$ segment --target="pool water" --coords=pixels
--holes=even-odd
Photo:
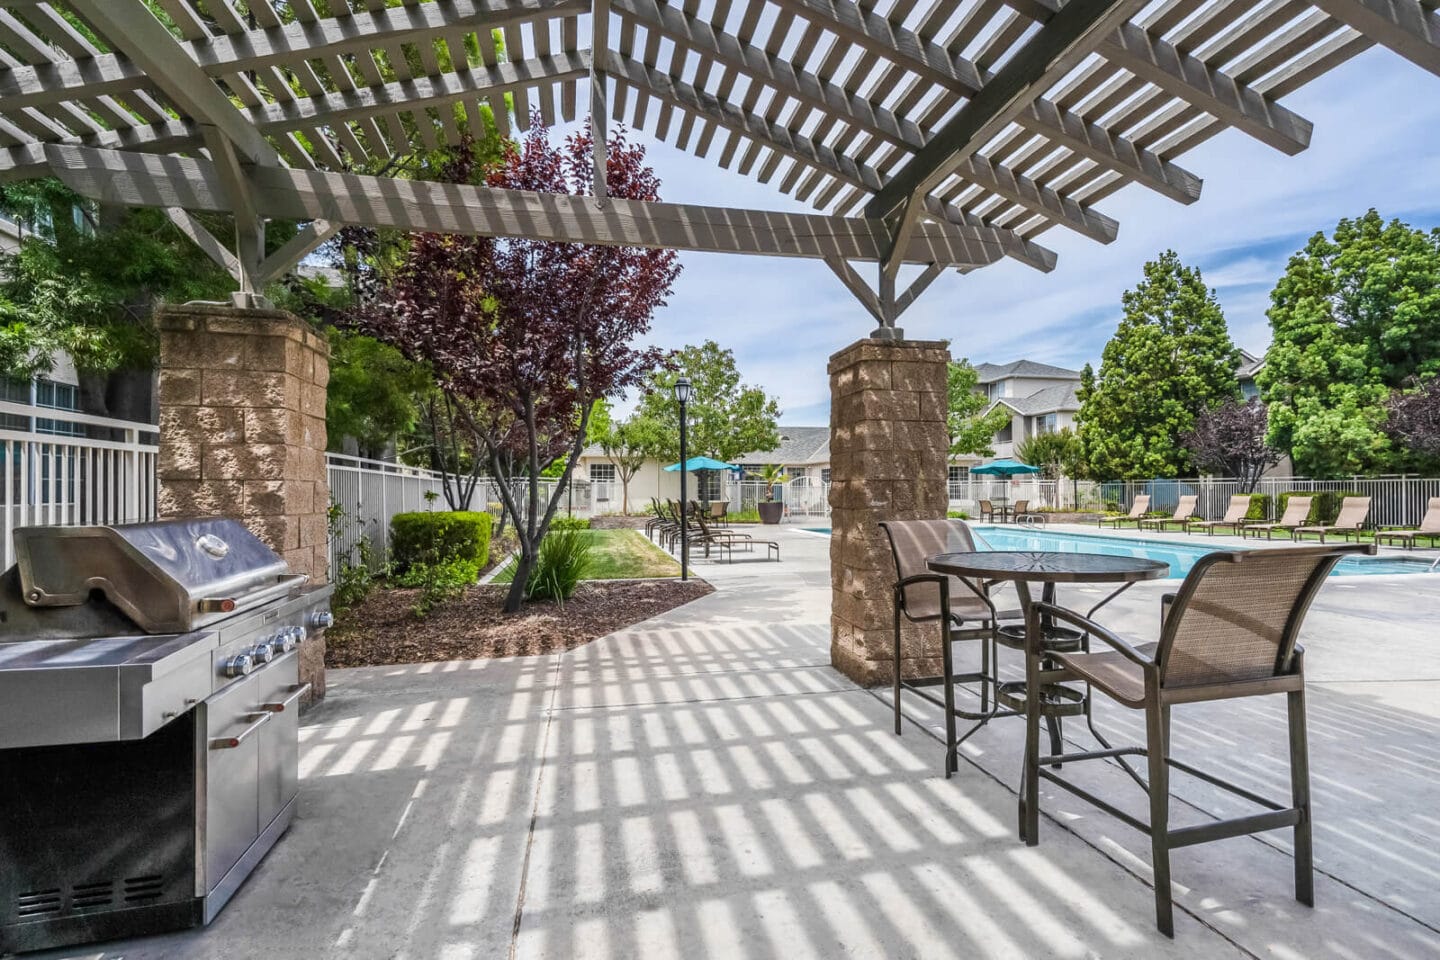
[[[1107,555],[1140,557],[1162,561],[1170,566],[1169,578],[1184,578],[1199,558],[1216,550],[1237,550],[1199,541],[1194,544],[1126,537],[1051,531],[1027,527],[970,524],[980,549],[1099,553]],[[1430,571],[1431,561],[1422,559],[1361,557],[1343,559],[1335,568],[1331,575],[1388,575],[1423,573]],[[830,528],[809,528],[816,533],[830,533]]]

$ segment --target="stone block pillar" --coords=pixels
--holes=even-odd
[[[831,413],[831,489],[832,665],[860,684],[869,686],[893,681],[893,561],[879,521],[945,517],[948,505],[947,365],[950,351],[944,342],[863,339],[830,357]],[[939,674],[939,633],[906,624],[902,631],[902,673],[907,676]]]
[[[329,367],[327,342],[296,317],[283,311],[194,303],[157,310],[161,357],[160,388],[159,514],[164,518],[223,516],[238,519],[287,561],[292,570],[323,584],[328,578],[328,504],[325,409]],[[301,677],[312,684],[316,699],[324,695],[324,637],[319,632],[301,648]]]

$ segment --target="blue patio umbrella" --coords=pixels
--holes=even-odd
[[[733,465],[705,456],[690,457],[685,463],[685,469],[689,471],[710,470],[732,470],[737,468]],[[681,468],[680,462],[664,467],[665,472],[678,472]]]
[[[973,475],[991,475],[1007,477],[1023,474],[1033,474],[1041,472],[1038,467],[1007,458],[994,461],[990,463],[970,468],[969,473]]]

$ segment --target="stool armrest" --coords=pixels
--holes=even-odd
[[[1070,609],[1049,603],[1036,602],[1031,605],[1036,612],[1048,615],[1076,626],[1097,637],[1130,661],[1145,667],[1154,667],[1156,662],[1144,656],[1129,643],[1102,625]]]

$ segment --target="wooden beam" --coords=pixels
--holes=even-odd
[[[613,51],[606,51],[607,73],[631,87],[724,129],[730,130],[783,155],[791,157],[820,172],[869,191],[879,190],[884,182],[880,174],[871,168],[758,115],[744,110],[636,60]],[[1054,269],[1055,254],[1008,231],[1008,255],[1044,272]],[[971,223],[964,213],[931,198],[924,203],[924,210],[937,219],[959,225],[982,226],[977,222]],[[902,255],[906,252],[903,246],[897,249]]]
[[[242,293],[258,293],[261,288],[256,284],[258,267],[264,258],[265,242],[265,218],[255,204],[247,170],[243,167],[235,146],[214,127],[204,126],[202,132],[211,156],[217,183],[225,199],[225,207],[233,213],[236,236],[236,256],[238,271],[235,275]]]
[[[256,270],[257,286],[261,289],[278,280],[303,259],[341,230],[341,225],[318,219],[303,227],[297,234],[264,260]]]
[[[1440,13],[1427,9],[1415,0],[1312,0],[1315,6],[1331,16],[1433,74],[1440,75]]]
[[[604,198],[607,194],[608,142],[608,115],[606,99],[606,77],[601,67],[609,50],[609,40],[610,0],[592,0],[592,31],[591,40],[592,64],[589,81],[590,85],[590,125],[592,136],[592,191],[597,198]]]
[[[1145,0],[1071,0],[1033,35],[927,144],[867,205],[866,214],[883,217],[901,208],[907,199],[931,191],[961,163],[995,136],[1101,43],[1106,35],[1144,6]]]
[[[868,13],[849,0],[774,0],[780,8],[790,10],[899,66],[964,97],[972,97],[992,78],[989,72],[875,13]],[[1035,100],[1014,119],[1017,124],[1181,203],[1192,203],[1200,197],[1201,178],[1142,147],[1042,97]]]
[[[240,264],[234,254],[220,241],[192,214],[180,207],[167,207],[165,212],[174,225],[213,261],[238,281],[242,272]]]
[[[892,111],[806,71],[795,68],[790,59],[778,57],[725,33],[717,33],[711,25],[672,6],[652,0],[611,0],[612,10],[687,47],[849,125],[913,153],[924,146],[927,138],[915,123],[897,117]],[[1047,218],[1105,244],[1113,240],[1119,231],[1116,221],[977,153],[956,171],[961,177]]]
[[[888,238],[883,224],[875,220],[609,198],[602,206],[591,198],[389,178],[265,167],[251,170],[249,180],[258,213],[274,219],[315,220],[406,230],[815,259],[836,256],[849,260],[879,262]],[[78,192],[99,202],[136,206],[179,206],[192,210],[231,210],[215,165],[208,161],[50,144],[43,148],[53,173]],[[908,242],[906,262],[962,267],[986,266],[1004,255],[1010,232],[995,228],[922,223]]]
[[[915,278],[901,295],[896,298],[895,312],[897,317],[910,307],[921,294],[944,272],[944,268],[937,264],[929,264],[919,276]]]
[[[824,257],[824,262],[875,320],[879,326],[886,326],[885,318],[876,295],[849,262],[841,257]]]
[[[180,47],[178,42],[142,3],[111,0],[69,0],[69,5],[130,59],[185,115],[199,123],[213,126],[248,163],[279,165],[279,156],[253,124],[243,118],[229,99]]]

